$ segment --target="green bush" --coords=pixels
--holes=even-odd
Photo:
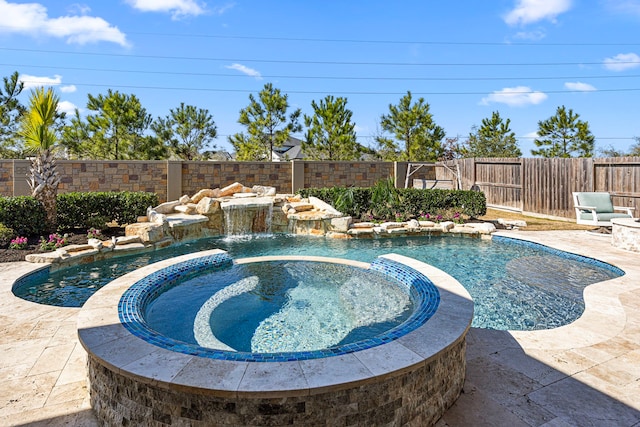
[[[395,189],[391,180],[381,180],[373,188],[345,187],[317,188],[300,189],[299,194],[303,197],[314,196],[330,204],[340,211],[355,218],[370,219],[402,219],[417,218],[422,214],[430,214],[433,218],[441,215],[442,219],[455,220],[457,215],[465,215],[472,218],[484,215],[486,211],[486,199],[484,193],[475,191],[433,189],[429,190],[417,189]]]
[[[6,226],[14,230],[15,234],[21,236],[36,236],[45,232],[45,214],[43,206],[39,201],[30,196],[17,196],[15,197],[0,197],[0,222]]]
[[[158,197],[156,193],[138,192],[72,192],[58,195],[57,200],[57,217],[59,229],[64,230],[75,228],[88,228],[104,229],[108,222],[114,221],[120,225],[123,225],[136,222],[137,217],[145,214],[147,207],[158,205]]]
[[[14,230],[6,226],[2,223],[0,223],[0,245],[7,245],[16,235]]]

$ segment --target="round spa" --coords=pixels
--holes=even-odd
[[[473,314],[473,303],[467,291],[454,278],[431,266],[397,254],[383,255],[370,264],[333,258],[313,257],[266,257],[232,260],[225,251],[213,250],[179,257],[153,264],[116,279],[92,296],[81,310],[78,320],[79,339],[88,353],[88,372],[92,407],[104,425],[142,425],[151,422],[170,425],[331,425],[434,424],[458,397],[464,383],[466,338]]]

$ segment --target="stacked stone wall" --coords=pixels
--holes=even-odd
[[[394,176],[393,163],[387,162],[306,162],[304,169],[304,188],[320,188],[330,186],[337,186],[346,187],[350,186],[363,187],[370,187],[374,185],[381,179],[385,179]]]
[[[167,192],[167,163],[163,161],[68,161],[58,161],[58,170],[61,176],[61,183],[58,189],[58,193],[97,191],[141,191],[157,193],[160,200],[166,200]]]
[[[154,381],[146,383],[104,366],[93,356],[89,356],[89,378],[92,407],[100,421],[108,426],[136,425],[245,426],[280,425],[330,425],[351,426],[406,425],[433,426],[442,415],[457,399],[463,386],[466,365],[465,356],[466,343],[464,338],[428,362],[416,366],[413,370],[346,388],[287,397],[216,397],[215,392],[184,387],[177,389]]]
[[[13,160],[0,160],[0,196],[13,196],[13,179],[14,181],[13,172]]]
[[[291,193],[291,163],[287,162],[182,162],[182,194],[192,195],[204,188],[222,188],[235,182],[239,182],[247,187],[251,187],[255,185],[267,185],[276,188],[277,193]]]

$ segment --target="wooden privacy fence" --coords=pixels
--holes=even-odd
[[[454,160],[446,163],[451,167],[457,165],[463,189],[478,189],[484,192],[489,206],[513,209],[521,212],[554,217],[575,218],[575,212],[573,208],[572,192],[595,191],[609,192],[612,196],[615,205],[636,207],[635,216],[640,215],[640,157],[623,157],[621,158],[480,158]]]

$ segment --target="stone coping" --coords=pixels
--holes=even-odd
[[[636,218],[614,218],[610,220],[612,224],[631,228],[640,229],[640,223],[638,219]]]
[[[85,303],[78,316],[78,334],[81,343],[90,356],[117,373],[154,386],[175,390],[188,389],[203,394],[224,397],[264,397],[273,398],[310,395],[336,390],[341,390],[367,384],[416,369],[430,362],[441,352],[462,341],[470,327],[473,315],[473,303],[469,294],[458,281],[446,273],[427,264],[396,254],[382,255],[387,259],[400,263],[427,276],[440,292],[440,305],[429,321],[411,332],[387,344],[333,357],[282,362],[257,362],[218,360],[174,352],[154,345],[131,334],[120,322],[118,307],[121,296],[133,283],[162,268],[219,251],[213,250],[181,256],[150,265],[118,278],[100,290]],[[361,267],[362,263],[341,259],[336,261]],[[319,257],[291,257],[300,260],[318,261]]]

